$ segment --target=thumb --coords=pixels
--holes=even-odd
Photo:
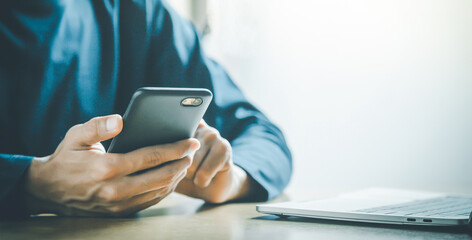
[[[96,143],[110,139],[114,137],[120,133],[122,129],[123,125],[122,119],[120,115],[116,114],[102,117],[96,117],[83,124],[76,125],[71,128],[66,134],[65,141],[70,145],[77,147],[90,146]]]

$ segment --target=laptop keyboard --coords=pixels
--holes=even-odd
[[[355,212],[386,215],[407,216],[439,217],[437,218],[454,216],[461,217],[468,217],[471,215],[472,207],[472,197],[450,196],[441,197],[423,200],[414,201],[402,204],[389,205],[380,207],[357,210]]]

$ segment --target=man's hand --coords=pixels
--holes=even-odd
[[[131,214],[156,204],[174,190],[181,179],[185,177],[187,168],[191,166],[193,153],[199,148],[199,142],[195,139],[189,139],[170,144],[148,147],[124,154],[107,153],[100,142],[111,138],[119,134],[122,129],[122,118],[118,115],[110,115],[110,116],[94,118],[86,123],[74,126],[68,132],[53,154],[47,157],[34,159],[26,174],[25,185],[27,204],[31,213],[56,213],[62,215],[95,216],[118,216]]]
[[[252,181],[245,171],[233,164],[232,157],[232,149],[230,143],[220,135],[216,129],[209,126],[202,120],[196,132],[195,137],[201,142],[201,148],[195,154],[193,163],[187,172],[186,178],[181,181],[176,190],[178,192],[193,197],[199,198],[214,203],[220,203],[245,197],[249,194]]]

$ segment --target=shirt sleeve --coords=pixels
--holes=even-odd
[[[34,157],[19,155],[0,154],[0,219],[5,218],[15,217],[22,216],[26,215],[24,208],[23,201],[22,197],[20,197],[21,191],[20,185],[25,171]]]
[[[147,85],[154,83],[163,83],[167,86],[188,87],[202,87],[210,89],[215,96],[204,118],[209,125],[218,129],[223,137],[230,141],[233,149],[233,162],[246,171],[258,184],[256,193],[247,200],[256,201],[267,200],[278,196],[289,182],[292,170],[292,157],[281,130],[268,119],[264,114],[248,101],[240,90],[221,66],[206,56],[199,41],[199,37],[190,23],[182,18],[163,2],[159,2],[155,7],[155,16],[147,19],[155,19],[149,25],[154,26],[148,31],[152,33],[149,49],[153,51],[149,54],[156,56],[149,64],[148,74],[153,78]]]

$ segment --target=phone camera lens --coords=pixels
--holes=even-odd
[[[195,98],[192,103],[194,106],[197,106],[201,104],[202,103],[202,99],[200,98]]]
[[[192,107],[192,106],[194,107],[199,106],[203,103],[203,99],[199,97],[188,97],[190,98],[186,98],[182,100],[181,104],[184,106],[188,106]]]

